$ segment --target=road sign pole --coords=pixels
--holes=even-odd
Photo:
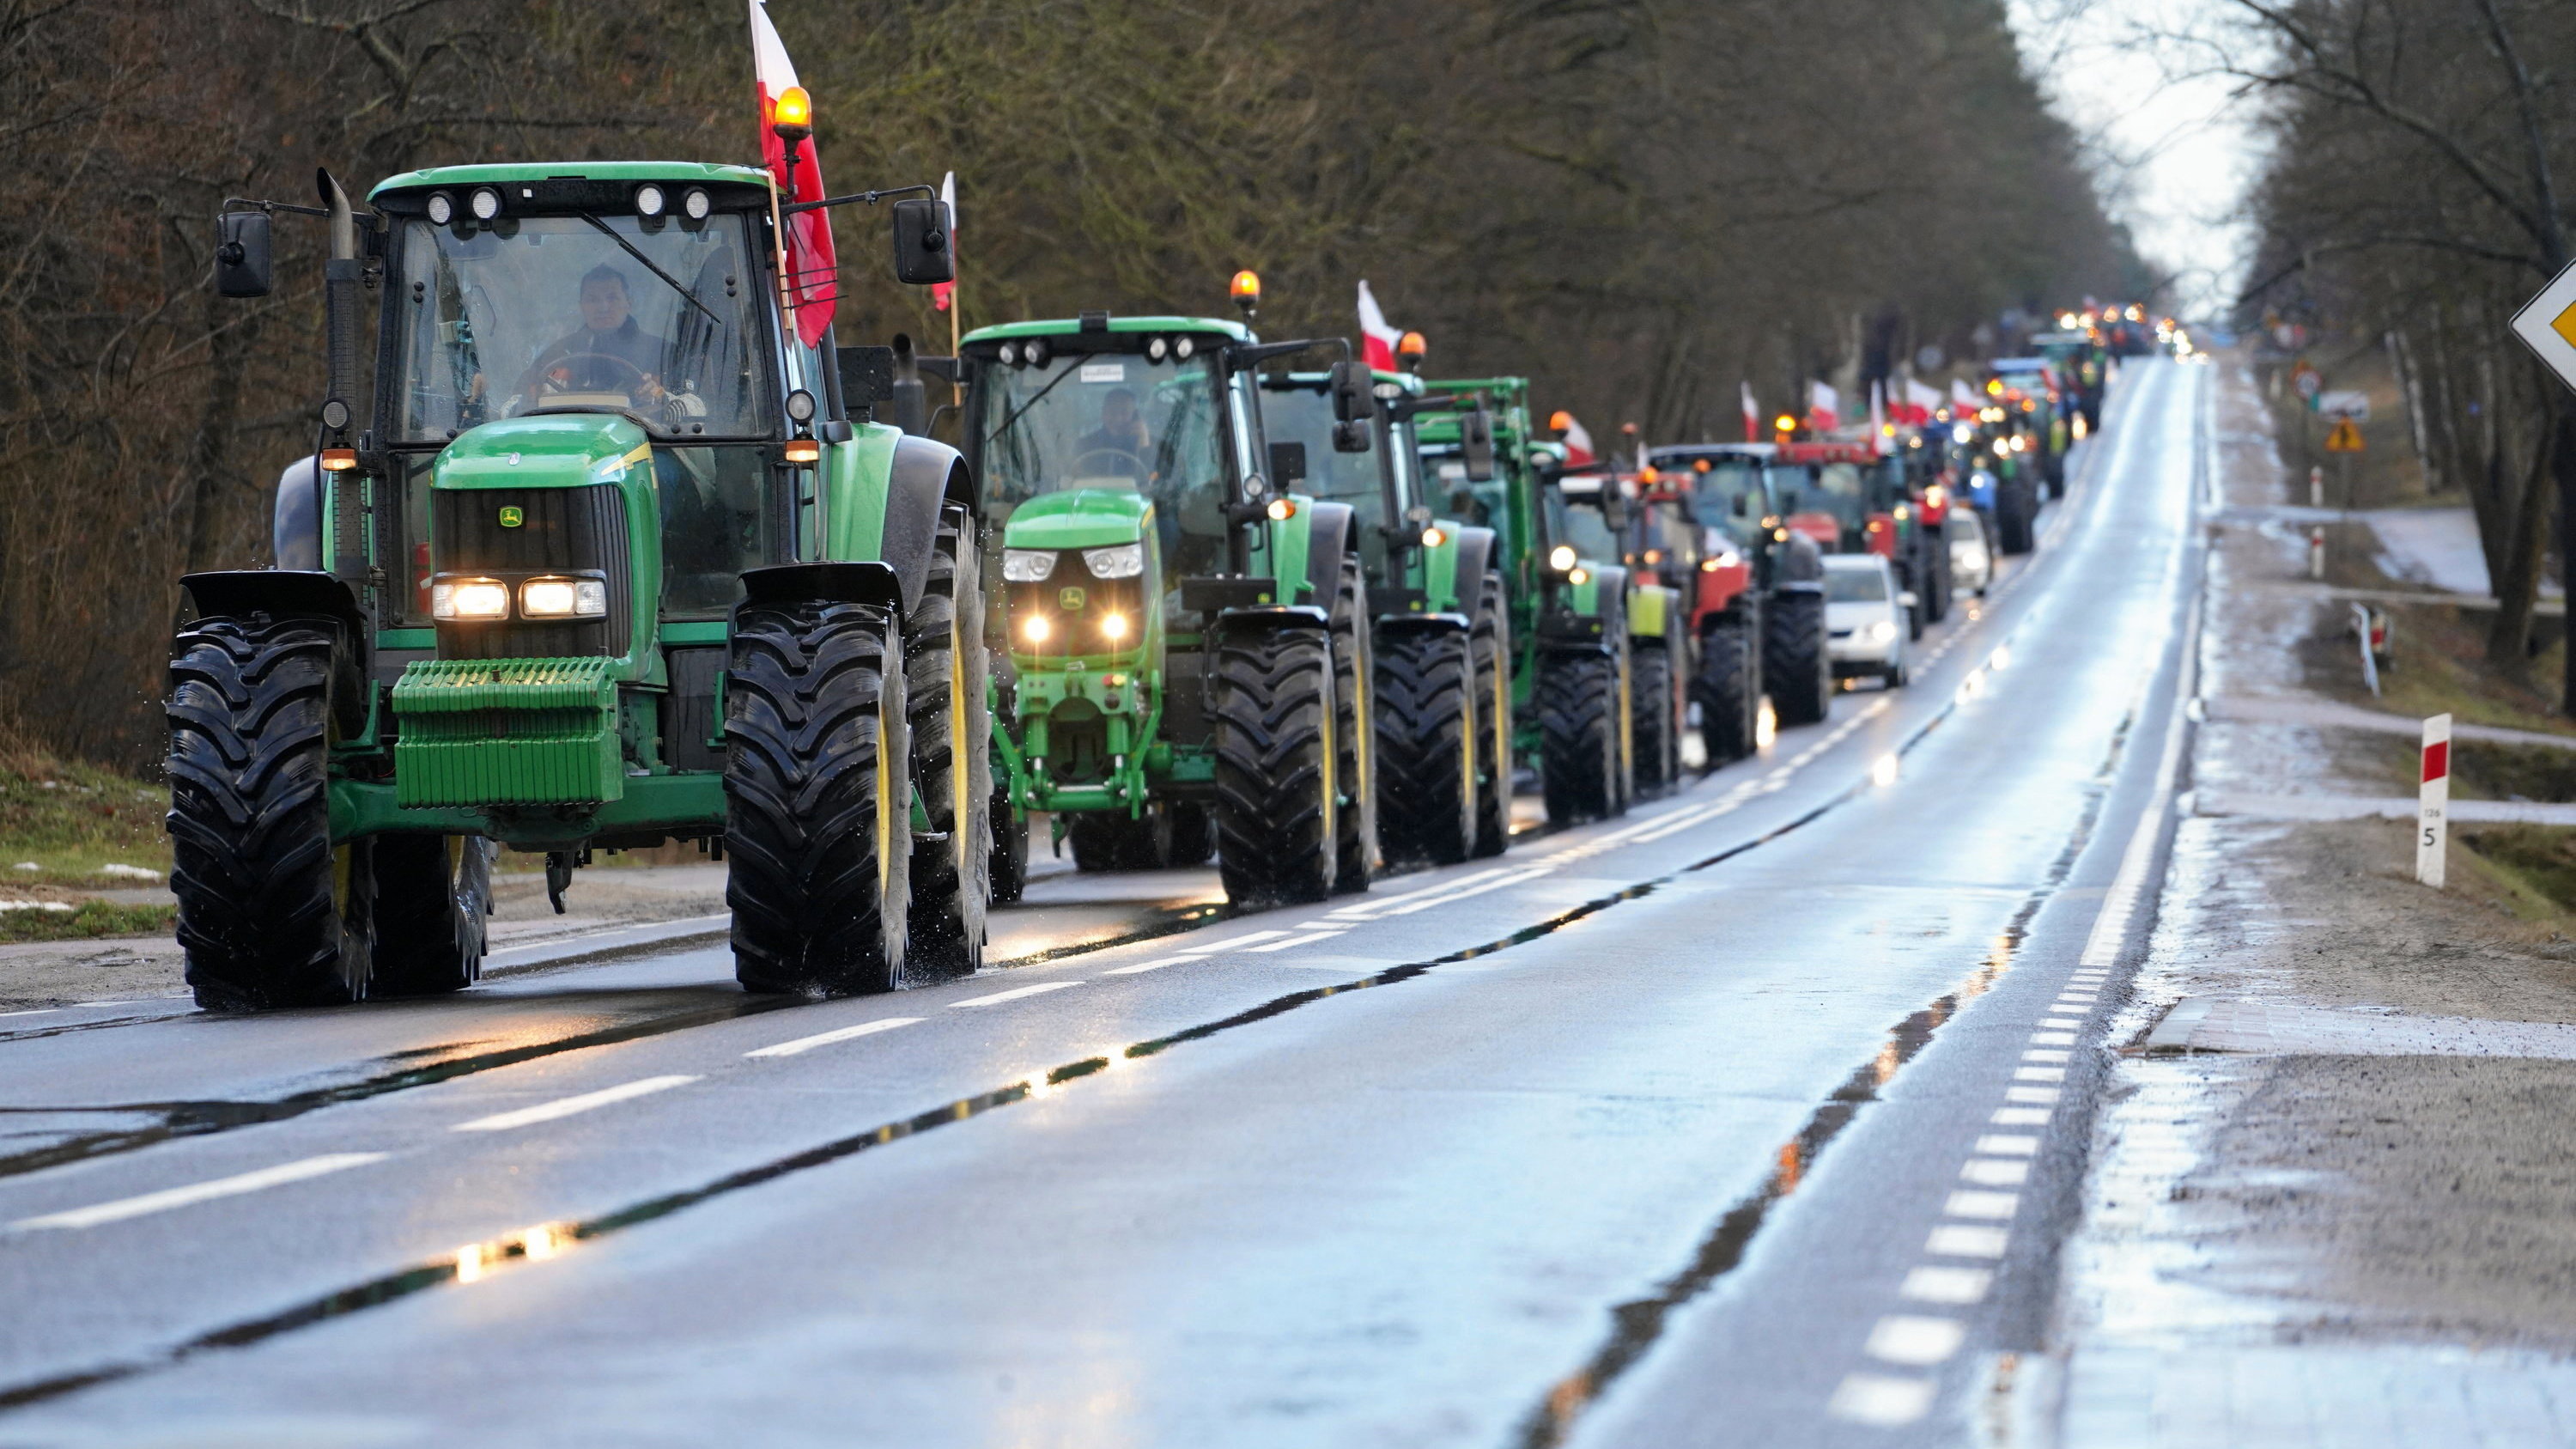
[[[2423,721],[2416,862],[2416,872],[2419,882],[2439,890],[2445,883],[2449,756],[2452,716],[2446,713],[2428,718]]]

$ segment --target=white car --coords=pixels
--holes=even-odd
[[[1899,590],[1889,561],[1875,553],[1832,554],[1824,557],[1829,658],[1836,678],[1875,675],[1890,689],[1905,684],[1909,610],[1915,606],[1914,596]]]
[[[1984,521],[1972,507],[1954,506],[1947,513],[1943,528],[1950,559],[1952,589],[1957,593],[1970,593],[1983,598],[1992,580],[1992,556]]]

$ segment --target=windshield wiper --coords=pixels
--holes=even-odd
[[[681,294],[687,301],[712,322],[722,327],[722,319],[694,295],[693,290],[683,285],[628,240],[598,218],[585,212],[575,212],[578,217],[614,241],[632,257]]]
[[[1007,415],[1002,421],[985,434],[983,441],[988,445],[1046,396],[1057,386],[1080,371],[1079,366],[1069,365],[1024,403]]]

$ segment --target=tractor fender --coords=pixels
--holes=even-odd
[[[1627,613],[1629,635],[1636,639],[1664,639],[1672,630],[1673,621],[1678,612],[1679,591],[1658,586],[1641,586],[1630,591]]]
[[[900,616],[903,608],[902,583],[891,564],[878,561],[808,562],[752,568],[740,576],[746,595],[735,607],[782,604],[817,600],[868,605],[890,609]]]
[[[1319,501],[1300,511],[1299,517],[1305,520],[1306,578],[1312,589],[1311,597],[1328,611],[1338,591],[1342,567],[1350,549],[1354,510],[1346,504]]]
[[[1400,634],[1465,633],[1472,627],[1470,616],[1463,613],[1445,612],[1427,613],[1400,613],[1381,615],[1373,622],[1377,635]]]
[[[1456,557],[1455,571],[1457,611],[1472,620],[1482,606],[1487,573],[1491,569],[1496,547],[1496,535],[1493,529],[1470,525],[1454,530]]]
[[[321,570],[278,569],[212,571],[188,574],[179,581],[199,614],[244,617],[260,612],[278,616],[323,617],[341,623],[353,648],[363,650],[367,641],[362,612],[355,594],[344,580]]]
[[[1599,567],[1595,574],[1595,614],[1605,622],[1624,617],[1628,605],[1629,587],[1629,571],[1624,565],[1610,564]]]
[[[321,527],[319,455],[308,455],[287,465],[279,477],[273,509],[272,550],[276,569],[315,573],[323,569]]]
[[[953,503],[980,517],[973,477],[957,449],[927,438],[906,435],[896,441],[891,462],[879,556],[900,580],[902,608],[908,613],[917,606],[931,570],[943,508]]]
[[[1219,634],[1264,632],[1287,628],[1327,629],[1331,621],[1325,608],[1312,605],[1268,605],[1224,609],[1216,618],[1216,629]]]
[[[1781,544],[1773,582],[1773,592],[1784,594],[1805,594],[1822,592],[1824,576],[1823,552],[1814,541],[1792,531],[1789,538]]]

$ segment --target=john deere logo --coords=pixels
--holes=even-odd
[[[504,506],[498,512],[498,524],[504,528],[517,528],[524,524],[524,512],[519,506]]]
[[[1085,591],[1079,587],[1066,587],[1059,591],[1059,606],[1066,611],[1081,610],[1085,603]]]

